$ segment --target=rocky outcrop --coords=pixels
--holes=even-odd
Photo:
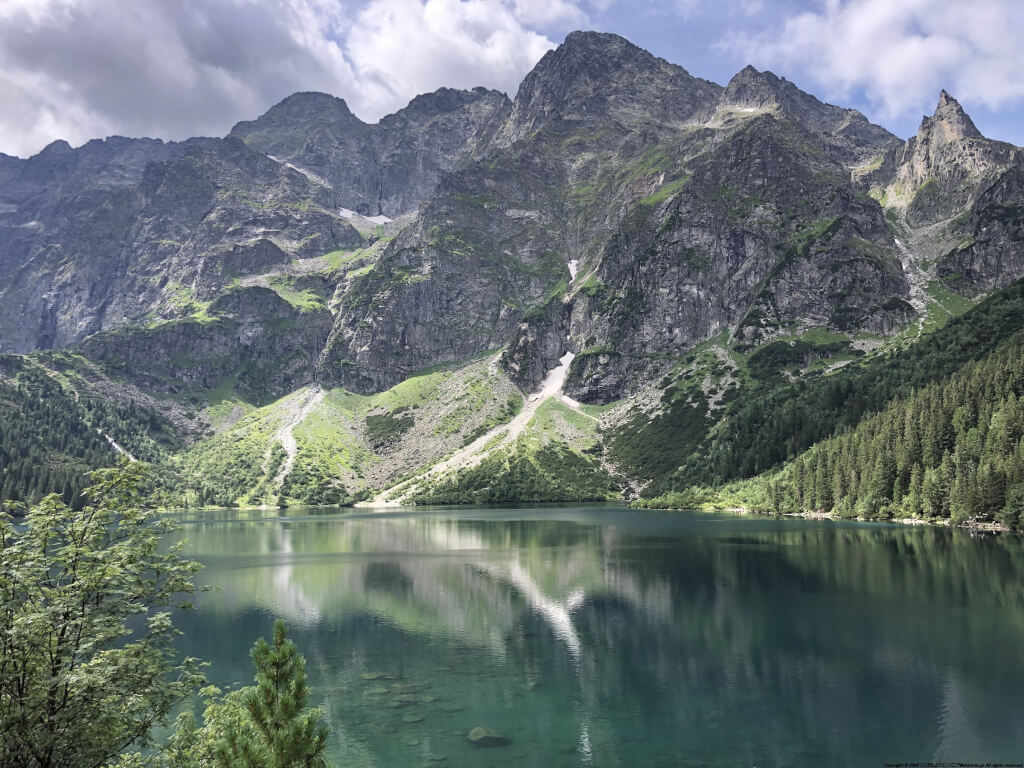
[[[1017,151],[1012,145],[985,138],[955,99],[943,89],[933,116],[924,116],[916,136],[907,141],[899,161],[895,179],[888,187],[888,204],[906,204],[908,224],[920,226],[951,217],[970,205],[975,196],[1012,163]]]
[[[343,100],[320,93],[298,93],[285,99],[256,120],[237,124],[230,135],[333,188],[340,205],[365,216],[385,215],[392,217],[414,210],[435,187],[444,173],[451,171],[488,141],[508,111],[509,101],[502,93],[481,88],[465,91],[445,88],[417,97],[406,107],[370,126],[353,115]]]
[[[525,392],[534,392],[538,390],[547,372],[556,367],[569,345],[568,332],[569,309],[560,296],[555,296],[545,305],[530,311],[516,329],[513,336],[501,358],[501,363],[509,375],[510,379]]]
[[[509,745],[510,741],[507,737],[485,726],[479,726],[470,730],[466,735],[467,740],[474,745],[481,747],[493,747]]]
[[[79,351],[114,374],[150,391],[173,393],[215,388],[226,379],[234,379],[236,391],[262,404],[313,382],[317,355],[325,342],[331,326],[331,315],[324,309],[302,310],[286,302],[272,290],[255,287],[229,291],[210,306],[208,319],[189,318],[160,324],[148,329],[128,328],[93,335],[80,345]]]
[[[1002,174],[995,183],[980,194],[967,219],[959,231],[963,238],[957,247],[945,256],[938,264],[938,274],[955,289],[967,293],[985,291],[1004,286],[1024,276],[1024,166],[1015,165]]]

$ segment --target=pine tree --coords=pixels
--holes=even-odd
[[[217,749],[217,763],[224,768],[322,768],[325,764],[327,729],[319,723],[321,715],[319,708],[304,712],[308,696],[304,659],[298,652],[294,643],[288,637],[284,621],[277,620],[274,625],[273,647],[260,637],[250,654],[257,669],[256,686],[245,691],[242,701],[250,719],[246,727],[230,727]]]

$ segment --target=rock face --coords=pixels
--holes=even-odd
[[[770,75],[747,71],[728,90],[699,79],[611,34],[571,34],[562,47],[546,55],[525,80],[492,146],[446,178],[421,208],[419,223],[397,240],[344,303],[321,376],[362,392],[390,386],[418,368],[510,344],[505,363],[524,388],[538,383],[543,369],[567,350],[579,353],[567,387],[574,397],[601,401],[621,397],[674,356],[731,327],[751,344],[811,327],[889,332],[909,320],[908,290],[881,207],[854,187],[848,165],[890,149],[898,140],[849,111],[826,106]],[[567,263],[579,262],[579,277],[569,284]],[[540,309],[561,300],[565,310]]]
[[[1024,278],[1024,165],[1015,165],[1002,174],[997,181],[980,194],[961,230],[964,237],[960,244],[939,262],[938,273],[945,281],[961,291],[972,292],[990,290],[1002,286],[1013,280]]]
[[[609,402],[634,391],[699,343],[724,333],[744,348],[815,329],[844,334],[896,332],[912,319],[911,287],[880,201],[914,229],[950,219],[961,245],[940,260],[937,274],[966,292],[1001,286],[1022,272],[1020,210],[1022,195],[1019,149],[984,138],[952,97],[943,92],[934,115],[905,143],[855,111],[825,104],[773,74],[746,67],[724,87],[700,79],[612,34],[572,33],[527,75],[513,101],[496,91],[440,89],[373,125],[360,121],[340,99],[317,93],[297,93],[224,137],[176,143],[113,137],[74,149],[59,141],[27,161],[0,155],[0,352],[77,345],[87,354],[161,392],[215,385],[238,372],[237,384],[263,398],[315,381],[366,393],[390,387],[420,369],[503,348],[502,364],[521,388],[532,391],[565,352],[575,352],[565,391],[584,402]],[[401,219],[378,227],[345,211]]]
[[[433,93],[418,96],[405,108],[373,125],[365,124],[349,111],[344,101],[321,93],[299,93],[289,97],[254,121],[238,123],[230,134],[256,149],[297,168],[332,187],[341,205],[365,216],[384,215],[394,217],[413,210],[435,188],[442,175],[452,169],[486,143],[509,110],[509,102],[505,94],[481,88],[465,91],[443,88]]]
[[[1012,162],[1017,150],[1013,145],[985,139],[957,101],[943,89],[933,116],[922,119],[917,135],[908,140],[902,153],[895,179],[890,188],[892,195],[908,200],[907,219],[911,225],[920,226],[950,217],[962,209],[1003,170]]]
[[[718,105],[718,118],[724,120],[736,113],[770,113],[780,118],[796,122],[809,132],[831,158],[851,167],[862,166],[902,148],[903,142],[882,127],[872,124],[860,112],[823,103],[811,95],[800,90],[792,83],[769,72],[761,72],[748,65],[730,81]]]
[[[277,398],[309,383],[317,354],[324,344],[331,327],[331,315],[324,309],[303,311],[293,306],[269,289],[253,287],[230,290],[211,305],[208,319],[185,318],[144,329],[123,329],[92,335],[81,344],[81,352],[113,373],[155,392],[174,393],[196,388],[209,389],[217,387],[225,379],[232,378],[238,392],[260,403]]]
[[[101,331],[187,317],[204,309],[242,276],[329,251],[362,244],[362,237],[338,214],[331,190],[251,149],[235,139],[200,141],[171,146],[140,142],[91,143],[78,150],[52,145],[34,158],[22,162],[20,182],[3,191],[8,212],[0,217],[0,330],[0,350],[10,352],[66,346]],[[44,181],[52,175],[59,180],[53,186]]]

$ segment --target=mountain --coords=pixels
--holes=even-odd
[[[747,66],[724,87],[701,79],[615,35],[576,31],[538,62],[511,99],[495,91],[441,89],[370,125],[332,95],[299,92],[222,137],[174,143],[114,137],[75,148],[58,141],[28,160],[0,156],[0,352],[27,356],[0,368],[22,425],[6,450],[22,496],[53,487],[26,472],[24,437],[43,416],[31,394],[40,389],[111,406],[79,412],[61,431],[107,435],[119,446],[118,425],[140,446],[150,423],[161,425],[146,454],[160,464],[167,491],[193,502],[336,501],[377,494],[377,500],[549,500],[658,494],[681,483],[710,482],[768,471],[841,425],[825,420],[813,435],[794,421],[772,432],[773,448],[752,461],[736,456],[752,425],[794,399],[788,388],[831,386],[872,361],[915,354],[948,321],[1024,275],[1022,150],[982,136],[957,101],[943,90],[934,114],[905,142],[853,110],[823,103],[785,79]],[[60,446],[30,453],[41,465],[69,466]],[[92,440],[82,467],[102,461],[103,445]],[[732,457],[692,469],[704,455]]]

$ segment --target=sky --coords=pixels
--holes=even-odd
[[[413,96],[442,87],[490,86],[514,96],[520,80],[543,55],[575,28],[614,32],[697,75],[723,84],[747,64],[772,71],[828,102],[856,108],[903,138],[914,134],[923,114],[930,114],[943,87],[958,99],[985,135],[1024,146],[1024,64],[1019,37],[1024,29],[1024,0],[0,0],[0,152],[27,157],[58,138],[77,146],[92,138],[119,135],[181,139],[196,135],[225,135],[238,120],[253,119],[295,90],[321,90],[344,98],[354,113],[370,123],[404,106]]]

